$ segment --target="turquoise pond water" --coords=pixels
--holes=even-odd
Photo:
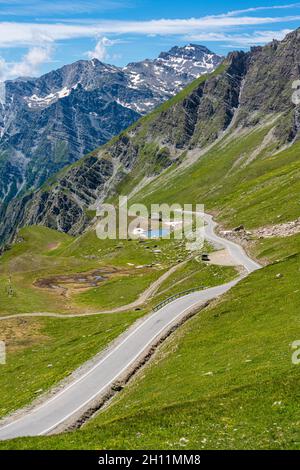
[[[147,238],[158,238],[163,237],[169,234],[170,232],[170,230],[169,229],[165,229],[161,228],[163,229],[153,230],[149,230],[146,235],[147,235]]]

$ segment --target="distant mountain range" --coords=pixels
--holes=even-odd
[[[228,197],[218,198],[218,194],[228,193],[229,214],[233,214],[230,202],[233,195],[250,210],[252,194],[255,190],[263,211],[268,207],[268,214],[272,215],[280,184],[286,184],[286,204],[290,203],[289,187],[297,182],[297,167],[285,167],[297,153],[300,136],[300,119],[299,106],[293,101],[294,81],[299,81],[300,45],[300,28],[281,41],[275,41],[263,47],[256,47],[247,52],[231,52],[217,70],[205,77],[199,78],[162,107],[139,121],[103,147],[87,155],[76,164],[64,169],[39,190],[30,192],[11,202],[1,216],[0,241],[13,240],[17,229],[26,225],[42,225],[74,235],[82,233],[90,224],[94,216],[97,205],[108,198],[112,199],[120,193],[131,195],[166,191],[181,198],[180,181],[185,187],[190,202],[192,196],[198,200],[210,200],[213,208],[216,201],[226,203]],[[247,178],[258,178],[262,171],[270,168],[269,180],[270,196],[265,196],[265,175],[254,183],[254,187],[247,185]],[[206,161],[196,179],[188,169],[202,161]],[[278,151],[289,148],[292,155],[281,158]],[[201,191],[199,177],[204,185],[204,197]],[[297,207],[298,198],[291,198],[292,203]],[[291,178],[283,183],[282,178],[291,174]]]
[[[105,64],[96,59],[89,61],[79,61],[51,72],[39,78],[21,78],[0,84],[0,202],[5,205],[17,195],[29,189],[39,188],[49,177],[67,165],[76,161],[86,154],[108,141],[139,118],[180,91],[190,82],[201,75],[214,70],[223,59],[200,45],[191,44],[184,47],[174,47],[168,52],[161,53],[157,59],[128,64],[123,68]]]

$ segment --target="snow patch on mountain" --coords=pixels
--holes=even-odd
[[[211,72],[221,62],[222,57],[216,55],[203,46],[189,44],[183,47],[173,47],[170,51],[161,53],[158,58],[151,60],[147,59],[143,61],[129,64],[123,68],[105,64],[96,59],[88,61],[80,61],[74,65],[64,66],[65,78],[62,88],[58,90],[54,90],[49,93],[49,88],[38,87],[31,96],[24,96],[24,101],[31,110],[43,109],[70,95],[71,91],[77,88],[79,84],[87,91],[92,91],[99,88],[102,76],[101,86],[103,86],[104,77],[107,76],[107,81],[111,82],[113,76],[119,75],[115,79],[117,83],[124,81],[129,89],[142,93],[134,99],[126,99],[122,96],[117,96],[120,104],[124,102],[124,106],[141,114],[145,114],[162,102],[180,91],[191,81],[204,73]],[[112,96],[112,101],[116,98]]]
[[[69,96],[72,90],[76,88],[76,86],[74,86],[70,89],[66,87],[65,87],[60,90],[56,92],[51,93],[43,97],[40,97],[35,94],[29,97],[25,97],[24,99],[26,103],[27,103],[29,108],[43,108],[48,106],[60,99]]]
[[[153,60],[146,59],[145,61],[129,64],[122,69],[129,76],[130,87],[135,89],[148,88],[154,91],[155,95],[159,95],[161,101],[169,98],[180,91],[190,82],[196,78],[206,73],[212,72],[221,62],[223,58],[213,53],[204,46],[190,44],[183,47],[174,47],[167,52],[162,52],[159,57]],[[141,103],[134,103],[145,112],[149,112],[149,107]],[[153,98],[153,107],[157,105],[157,96]]]

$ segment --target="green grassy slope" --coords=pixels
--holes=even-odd
[[[218,219],[228,227],[243,224],[248,228],[258,227],[269,224],[293,220],[299,216],[300,168],[300,142],[284,150],[275,154],[272,142],[264,147],[262,143],[270,131],[273,125],[267,125],[238,136],[234,134],[227,136],[215,145],[193,165],[185,169],[168,174],[164,173],[134,196],[134,200],[148,204],[163,202],[169,203],[204,204],[207,210],[218,214]]]
[[[152,240],[142,243],[135,241],[100,241],[92,230],[76,239],[43,227],[27,227],[21,231],[18,242],[1,257],[0,274],[0,315],[26,312],[46,311],[64,313],[81,313],[89,309],[93,312],[101,308],[111,308],[134,301],[148,286],[171,266],[177,263],[179,257],[186,258],[185,244],[180,241]],[[69,374],[86,360],[102,349],[121,333],[139,317],[149,312],[152,307],[175,292],[180,292],[195,285],[213,285],[224,282],[236,276],[236,271],[232,268],[213,267],[191,260],[184,269],[179,269],[176,275],[165,281],[158,293],[136,311],[87,317],[71,318],[9,318],[0,321],[0,340],[5,340],[7,347],[7,364],[1,366],[0,386],[1,388],[0,417],[29,403]],[[66,298],[60,294],[35,287],[32,283],[37,279],[51,275],[80,273],[97,268],[112,266],[126,270],[126,276],[119,275],[83,292],[76,293],[70,298]],[[150,269],[138,269],[134,267],[148,263],[154,266]],[[10,276],[14,296],[9,296],[7,290]],[[175,279],[185,281],[175,287],[173,284]],[[153,253],[154,247],[159,247],[160,254]]]
[[[52,448],[169,449],[211,449],[282,448],[291,449],[300,447],[299,423],[299,368],[291,363],[291,343],[299,338],[300,324],[299,313],[300,305],[298,283],[300,264],[300,246],[299,239],[295,242],[299,253],[254,273],[238,285],[219,302],[197,315],[165,342],[149,365],[119,394],[110,407],[100,414],[81,430],[63,435],[44,438],[19,439],[1,444],[0,448]]]
[[[121,306],[136,300],[141,293],[154,281],[173,265],[177,263],[178,259],[187,255],[184,244],[177,240],[150,240],[145,243],[141,243],[137,240],[128,241],[100,240],[92,230],[76,238],[39,226],[22,228],[17,243],[0,258],[0,316],[22,313],[38,312],[79,313],[83,311],[97,311]],[[46,279],[52,276],[72,275],[91,272],[102,268],[111,268],[117,270],[116,274],[101,282],[97,288],[92,286],[83,291],[79,289],[71,289],[66,296],[60,289],[48,289],[38,288],[34,283],[39,279]],[[122,291],[122,295],[111,296],[112,289]],[[10,279],[13,290],[13,296],[8,296],[8,290]],[[160,254],[154,253],[155,249],[160,249]]]
[[[67,376],[84,362],[100,351],[125,330],[140,316],[139,312],[119,314],[111,314],[94,317],[61,319],[49,318],[21,318],[2,321],[0,325],[0,339],[6,341],[7,351],[7,365],[1,365],[0,384],[1,391],[0,412],[0,418],[29,403],[51,387]]]
[[[44,438],[20,439],[0,444],[0,448],[98,448],[128,449],[157,448],[167,449],[188,448],[235,448],[300,448],[299,425],[299,368],[291,363],[291,344],[300,337],[299,303],[300,235],[279,239],[257,240],[253,249],[256,256],[273,263],[248,277],[217,302],[198,314],[165,342],[149,365],[113,400],[112,404],[81,430],[69,434]],[[219,221],[228,228],[241,224],[249,229],[296,219],[299,215],[300,142],[279,151],[270,131],[280,121],[281,116],[272,116],[273,120],[238,132],[233,128],[221,138],[189,168],[173,165],[134,195],[133,202],[156,203],[204,203],[206,210],[216,214]],[[133,269],[132,276],[110,280],[101,289],[93,289],[72,297],[72,308],[101,308],[131,301],[160,273],[187,254],[179,246],[165,242],[150,242],[150,247],[132,241],[119,244],[99,241],[92,231],[76,239],[50,234],[58,247],[49,249],[43,240],[45,233],[33,228],[28,241],[23,233],[28,250],[21,243],[4,256],[0,275],[5,282],[11,272],[14,286],[30,290],[30,305],[26,304],[25,293],[8,307],[0,304],[0,312],[8,313],[40,308],[68,313],[70,305],[44,291],[35,297],[35,291],[30,287],[35,277],[66,272],[82,272],[101,266],[127,267],[131,264],[162,264],[159,269],[139,277]],[[231,278],[233,270],[214,267],[206,268],[191,261],[162,285],[157,295],[139,315],[166,296],[196,285],[213,285]],[[147,142],[130,178],[124,179],[118,189],[119,193],[130,193],[145,175],[156,173],[157,152],[162,151],[156,143]],[[142,126],[138,134],[139,143],[146,138],[151,119],[146,117],[135,126]],[[110,290],[125,292],[125,299],[110,298]],[[151,253],[155,243],[163,251],[159,260]],[[41,367],[37,386],[48,380]],[[62,338],[58,350],[72,351]],[[34,239],[36,235],[40,254],[36,254]],[[77,331],[73,341],[79,341]],[[86,344],[78,342],[79,349]],[[28,394],[21,399],[28,400]]]
[[[249,277],[227,294],[222,301],[200,313],[166,341],[149,366],[113,401],[111,406],[81,430],[69,434],[46,438],[22,439],[0,444],[0,448],[233,448],[300,448],[299,429],[299,371],[291,362],[291,343],[299,338],[299,308],[300,234],[289,238],[257,240],[253,253],[274,263]],[[299,143],[275,155],[271,144],[257,151],[270,129],[269,125],[236,138],[226,137],[196,163],[168,180],[165,173],[134,198],[140,202],[205,202],[208,209],[218,214],[218,218],[229,227],[243,222],[248,228],[295,219],[299,214],[298,202]],[[97,240],[94,233],[90,232],[77,239],[51,233],[50,242],[51,250],[37,229],[31,228],[30,237],[21,243],[5,254],[3,266],[11,266],[34,253],[35,241],[29,242],[37,230],[37,243],[42,254],[43,270],[60,272],[67,267],[70,272],[84,270],[100,265],[128,266],[128,262],[136,264],[156,262],[150,250],[137,242],[127,242],[122,246]],[[199,284],[212,285],[232,276],[232,269],[194,267],[197,262],[193,261],[167,280],[149,306],[176,292]],[[162,240],[164,268],[169,265],[170,258],[184,256],[177,247]],[[81,302],[95,306],[99,305],[96,290],[81,294]],[[38,390],[47,379],[42,367],[32,388]],[[33,389],[21,395],[20,403],[26,403],[35,394]],[[236,162],[247,161],[254,153],[256,157],[246,166],[236,166]],[[70,350],[63,340],[57,350]],[[48,382],[48,387],[62,376],[58,374]],[[125,278],[125,285],[134,285],[134,279]],[[12,406],[8,399],[7,410]],[[7,388],[7,376],[3,380]],[[68,370],[80,363],[76,362]]]

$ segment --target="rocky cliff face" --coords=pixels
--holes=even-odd
[[[274,41],[266,46],[253,48],[249,56],[249,70],[246,76],[240,101],[241,110],[239,114],[239,121],[245,125],[250,124],[262,118],[265,114],[278,112],[283,114],[281,124],[277,130],[278,136],[284,140],[286,139],[291,140],[296,136],[298,123],[294,105],[292,101],[293,89],[293,82],[300,79],[300,28],[287,35],[283,41]]]
[[[150,124],[149,128],[151,134],[155,136],[160,135],[162,145],[166,145],[180,149],[200,147],[212,142],[218,137],[219,133],[227,128],[231,122],[234,114],[239,105],[239,97],[243,80],[247,72],[249,59],[249,55],[244,52],[230,54],[225,62],[224,70],[201,83],[187,95],[184,99],[162,111],[158,120],[153,119]]]
[[[80,61],[49,73],[37,79],[20,79],[6,82],[0,91],[0,202],[7,203],[16,195],[26,190],[38,188],[53,174],[109,140],[149,111],[178,92],[196,77],[215,68],[222,59],[201,46],[191,45],[181,48],[175,47],[157,59],[130,64],[124,69],[102,63],[95,59],[88,61]]]
[[[293,91],[292,84],[295,79],[300,78],[299,62],[300,36],[299,30],[289,35],[283,42],[275,42],[262,48],[256,48],[247,53],[241,52],[231,53],[217,71],[205,78],[200,78],[175,97],[148,116],[143,118],[127,131],[81,161],[74,167],[67,169],[50,184],[41,190],[26,196],[15,204],[9,206],[3,218],[0,236],[3,240],[12,238],[17,227],[39,223],[74,234],[80,233],[90,222],[88,211],[94,208],[96,203],[105,199],[124,177],[141,179],[145,176],[152,176],[171,165],[178,165],[184,158],[186,151],[193,149],[201,151],[231,127],[235,132],[239,132],[275,115],[282,115],[273,137],[274,145],[288,144],[299,137],[298,105],[293,102],[292,97]],[[286,57],[288,58],[286,69],[284,65]]]

